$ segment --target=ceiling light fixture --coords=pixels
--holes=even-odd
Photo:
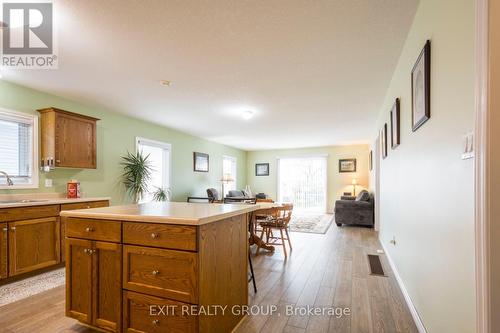
[[[252,118],[254,116],[254,112],[250,110],[246,110],[242,112],[242,117],[244,120],[248,120]]]
[[[160,85],[165,86],[169,86],[171,85],[171,81],[167,80],[160,80]]]

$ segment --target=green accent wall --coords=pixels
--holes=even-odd
[[[94,170],[61,168],[48,173],[40,172],[39,189],[0,190],[0,194],[44,192],[65,192],[68,179],[78,179],[81,183],[83,196],[111,196],[113,205],[130,202],[120,182],[121,165],[119,165],[121,156],[125,155],[127,151],[135,152],[135,140],[137,136],[165,142],[172,144],[172,164],[171,185],[173,197],[173,201],[185,201],[188,195],[206,195],[206,188],[211,187],[221,189],[222,165],[222,155],[237,157],[237,188],[243,188],[246,184],[246,155],[245,151],[208,141],[179,131],[115,113],[104,109],[85,105],[49,94],[0,80],[0,108],[32,114],[38,114],[37,109],[50,106],[85,115],[96,117],[101,119],[97,124],[98,167]],[[208,153],[210,157],[210,173],[193,172],[193,151]],[[44,187],[46,177],[53,180],[53,187],[49,188]]]

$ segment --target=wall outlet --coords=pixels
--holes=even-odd
[[[396,238],[397,237],[393,236],[393,239],[390,240],[390,243],[395,246],[396,244]]]
[[[53,186],[53,180],[51,179],[45,179],[45,187],[47,187],[48,188]]]

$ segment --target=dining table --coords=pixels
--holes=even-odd
[[[250,235],[249,240],[249,245],[257,245],[258,247],[271,252],[275,252],[275,248],[273,245],[269,245],[256,234],[256,230],[257,218],[260,217],[275,215],[276,209],[282,205],[281,203],[277,203],[273,202],[273,203],[266,202],[264,203],[259,203],[260,208],[250,213],[249,224],[249,231]]]

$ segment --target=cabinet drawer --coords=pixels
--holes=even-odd
[[[123,280],[124,288],[130,290],[184,302],[196,303],[198,298],[197,291],[197,254],[192,252],[169,250],[127,245],[123,247],[123,256],[124,260],[123,271]]]
[[[68,237],[81,238],[95,240],[99,240],[111,242],[121,242],[121,222],[119,221],[98,220],[90,219],[68,217],[66,220],[66,236]]]
[[[151,246],[164,248],[193,251],[196,251],[196,227],[188,226],[165,225],[150,223],[144,223],[124,222],[123,227],[123,235],[124,243],[130,244]]]
[[[144,333],[148,332],[157,333],[161,333],[165,332],[172,333],[184,333],[197,332],[198,321],[196,316],[183,315],[182,308],[191,305],[166,299],[140,294],[128,291],[124,291],[123,296],[124,322],[124,332],[131,333]],[[163,310],[160,312],[160,307]]]
[[[62,204],[61,207],[61,211],[68,210],[87,209],[91,208],[108,207],[110,202],[106,201],[94,201],[92,202],[84,202],[72,203]]]
[[[0,209],[0,222],[1,222],[32,219],[50,217],[55,217],[59,215],[59,211],[60,209],[59,205],[44,205],[40,206],[32,206],[24,207],[8,208],[4,208]]]

